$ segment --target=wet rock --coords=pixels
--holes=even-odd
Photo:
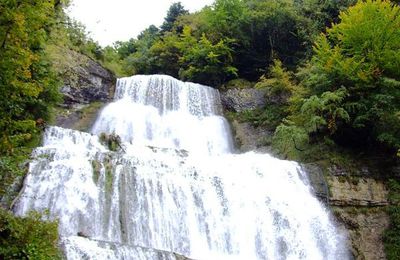
[[[329,173],[334,176],[345,176],[347,175],[347,171],[341,167],[337,165],[334,164],[328,167],[328,169]]]
[[[312,188],[314,193],[322,202],[327,203],[329,202],[329,189],[328,184],[324,176],[324,173],[321,167],[316,164],[315,164],[309,163],[311,164],[303,164],[302,166],[303,170],[307,172],[310,184]]]
[[[77,233],[77,236],[85,238],[89,238],[89,236],[83,232],[81,231]]]
[[[320,165],[319,163],[301,165],[307,171],[310,183],[316,195],[321,201],[326,203],[333,211],[340,229],[348,235],[348,247],[351,253],[353,259],[386,259],[383,242],[382,241],[384,232],[389,226],[390,220],[385,210],[388,203],[388,192],[383,181],[372,178],[370,173],[374,170],[364,166],[357,166],[355,172],[356,176],[352,175],[342,167],[334,165],[328,167]]]
[[[266,105],[265,90],[257,89],[253,88],[239,89],[235,88],[233,89],[229,89],[226,91],[221,92],[221,98],[222,104],[225,109],[229,111],[236,112],[241,112],[247,110],[251,110],[259,108],[264,108]]]

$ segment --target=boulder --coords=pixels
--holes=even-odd
[[[265,90],[253,88],[247,88],[243,89],[233,88],[234,89],[229,89],[225,91],[221,92],[221,99],[223,107],[228,111],[237,112],[241,112],[247,110],[251,110],[264,108],[266,105]]]

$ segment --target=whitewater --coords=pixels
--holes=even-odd
[[[59,220],[60,244],[67,259],[186,259],[266,259],[348,259],[345,235],[337,228],[329,211],[314,195],[306,173],[297,162],[276,159],[272,155],[252,152],[241,154],[235,153],[229,125],[222,115],[222,108],[218,90],[195,83],[185,83],[165,75],[137,76],[118,79],[114,100],[103,109],[89,133],[55,127],[50,127],[46,130],[42,146],[34,150],[22,193],[15,205],[14,212],[18,215],[25,215],[32,210],[49,212],[48,219]],[[113,151],[98,138],[105,134],[119,136],[121,143],[117,150]]]

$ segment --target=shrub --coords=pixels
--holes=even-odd
[[[32,212],[25,217],[16,217],[11,213],[0,208],[0,259],[34,259],[47,260],[61,259],[61,254],[58,247],[58,222],[42,221],[42,214],[36,212]]]

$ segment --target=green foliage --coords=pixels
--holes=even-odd
[[[0,139],[0,153],[12,153],[14,147],[18,147],[31,140],[33,134],[37,131],[35,121],[40,118],[49,119],[51,106],[59,100],[58,87],[59,83],[54,73],[51,69],[49,61],[44,50],[44,46],[49,35],[49,32],[57,14],[57,5],[52,1],[41,1],[36,3],[29,1],[3,1],[0,5],[0,56],[0,89],[2,94],[0,100],[0,131],[2,135]]]
[[[232,88],[241,89],[250,88],[254,87],[255,84],[254,83],[242,78],[237,78],[239,79],[235,79],[228,81],[225,85],[224,83],[223,88],[228,89]]]
[[[181,46],[183,54],[179,61],[181,65],[181,70],[178,72],[181,79],[212,85],[218,85],[224,82],[228,79],[237,76],[237,69],[232,66],[232,50],[229,46],[232,42],[228,39],[221,40],[214,44],[203,34],[199,40],[197,40],[192,36],[190,27],[185,27],[182,36],[182,44]]]
[[[283,109],[277,105],[269,105],[262,109],[246,110],[236,113],[228,113],[227,116],[231,121],[236,120],[240,122],[247,122],[251,124],[256,127],[262,127],[266,128],[270,130],[274,130],[282,121],[282,119],[286,116],[284,109]]]
[[[116,151],[120,149],[122,149],[121,142],[121,137],[114,133],[111,134],[101,133],[99,138],[101,143],[109,148],[110,151]]]
[[[105,191],[110,195],[111,191],[112,193],[113,183],[114,177],[112,169],[112,165],[110,161],[108,161],[107,163],[106,161],[104,168],[105,166]]]
[[[31,212],[27,217],[16,217],[11,213],[0,208],[0,259],[41,259],[46,260],[61,259],[61,255],[58,248],[58,234],[57,230],[58,226],[57,222],[42,221],[42,215],[36,212]]]
[[[135,73],[161,73],[171,75],[186,80],[207,84],[219,84],[225,81],[225,79],[235,77],[236,75],[236,69],[231,65],[233,61],[229,39],[221,40],[214,44],[203,34],[199,39],[193,36],[190,27],[185,27],[181,35],[174,32],[169,32],[160,37],[156,34],[150,35],[146,33],[135,42],[136,50],[125,59],[126,67]]]
[[[267,104],[263,112],[259,114],[258,121],[264,122],[262,124],[270,128],[275,129],[282,121],[288,114],[289,104],[290,98],[295,90],[297,86],[293,82],[291,73],[286,70],[280,60],[275,59],[272,65],[268,68],[269,74],[268,76],[263,75],[256,84],[255,87],[266,90],[265,97],[267,101]]]
[[[100,175],[102,166],[100,162],[96,160],[92,160],[91,162],[92,166],[92,177],[93,181],[97,186],[99,179]]]
[[[299,158],[298,153],[304,152],[304,146],[308,144],[309,138],[308,133],[301,127],[296,126],[293,122],[287,120],[281,124],[277,127],[272,140],[273,147],[283,154],[289,158]]]
[[[291,77],[292,77],[290,73],[284,68],[282,63],[279,59],[275,59],[272,64],[269,68],[269,78],[263,75],[254,87],[262,89],[267,89],[269,95],[274,95],[279,96],[283,95],[286,96],[290,96],[295,88],[295,86],[292,81]]]
[[[299,93],[291,101],[289,119],[315,139],[329,137],[341,144],[362,146],[368,144],[378,143],[395,151],[400,148],[400,90],[399,86],[400,74],[400,33],[398,29],[400,25],[400,8],[385,1],[376,1],[368,0],[359,3],[339,15],[341,22],[332,26],[326,34],[322,34],[316,39],[314,47],[314,55],[309,63],[300,70],[299,76],[302,80]]]
[[[388,211],[391,221],[390,227],[385,231],[383,240],[385,248],[386,256],[389,260],[399,259],[400,255],[400,183],[395,180],[390,180],[387,185],[389,189],[389,198],[390,204]]]
[[[247,36],[249,44],[241,51],[238,57],[238,64],[239,71],[251,78],[259,77],[266,67],[270,66],[273,62],[273,58],[278,58],[288,66],[292,67],[305,57],[305,50],[304,45],[307,40],[304,34],[301,33],[301,28],[306,26],[304,18],[298,15],[298,10],[296,10],[295,1],[289,0],[274,0],[270,1],[252,0],[246,1],[249,11],[249,25],[245,30],[252,33]]]
[[[330,27],[334,23],[339,23],[339,15],[340,11],[344,11],[350,6],[354,5],[358,0],[340,0],[342,1],[330,0],[323,1],[315,0],[303,0],[295,3],[303,16],[310,20],[307,27],[302,29],[307,33],[307,31],[311,32],[311,37],[313,32],[314,34],[320,32],[325,31],[326,27]]]
[[[213,41],[217,41],[226,38],[235,39],[239,40],[247,41],[247,38],[244,34],[246,33],[243,30],[248,23],[248,10],[244,1],[240,0],[216,0],[211,7],[207,7],[203,9],[204,14],[203,19],[204,28],[205,30],[201,33],[207,33]]]
[[[158,28],[153,25],[151,25],[139,35],[137,40],[135,44],[136,51],[132,53],[125,59],[123,63],[125,66],[125,70],[129,75],[136,74],[150,74],[157,73],[156,67],[154,63],[155,59],[150,50],[152,46],[159,38],[159,32]]]
[[[178,17],[189,13],[188,10],[185,9],[181,3],[182,2],[176,2],[171,5],[167,13],[167,15],[164,19],[164,21],[160,28],[163,33],[172,31],[173,28],[176,20],[178,19]]]
[[[349,115],[345,109],[341,107],[341,103],[347,95],[346,88],[341,88],[333,92],[329,91],[325,92],[319,97],[314,95],[307,99],[305,99],[300,111],[302,113],[303,125],[305,129],[308,133],[313,133],[322,130],[326,127],[331,134],[335,132],[340,122],[347,122],[350,120]]]
[[[182,48],[181,37],[175,33],[169,33],[164,35],[164,37],[155,42],[152,46],[150,50],[151,54],[154,58],[154,63],[157,70],[163,73],[170,75],[174,77],[178,77],[180,66],[179,68],[180,63],[179,60],[182,55]]]
[[[121,77],[130,76],[125,70],[125,68],[121,61],[121,57],[118,53],[116,49],[113,47],[108,46],[103,49],[103,57],[102,64],[116,75],[116,77]]]

